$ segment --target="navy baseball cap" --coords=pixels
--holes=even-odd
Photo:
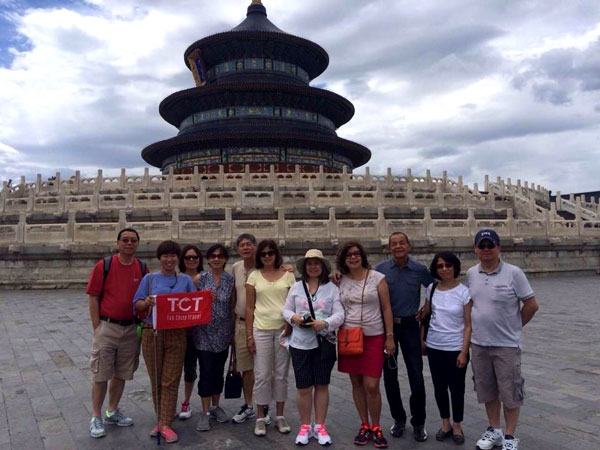
[[[500,239],[498,235],[494,230],[490,229],[484,229],[477,232],[474,239],[474,245],[478,245],[484,240],[488,240],[497,245],[501,244],[500,243]]]

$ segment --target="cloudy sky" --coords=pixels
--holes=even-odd
[[[372,173],[385,173],[386,166],[401,174],[409,167],[417,174],[429,169],[439,177],[444,169],[453,177],[461,174],[467,182],[482,182],[485,174],[535,182],[555,191],[574,192],[600,190],[600,5],[594,0],[460,0],[450,1],[358,0],[263,0],[271,20],[284,31],[314,40],[330,54],[330,67],[312,83],[350,98],[357,113],[337,134],[369,147],[374,154],[369,164]],[[110,174],[122,167],[138,171],[145,167],[139,151],[152,142],[174,136],[177,131],[158,116],[158,104],[170,93],[193,86],[193,79],[183,62],[183,52],[192,41],[233,27],[243,20],[250,0],[0,0],[0,179],[51,175],[58,170],[69,176],[75,169],[91,175],[100,167]]]

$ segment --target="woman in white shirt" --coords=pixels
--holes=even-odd
[[[436,435],[438,442],[451,436],[456,444],[464,444],[464,436],[461,425],[464,409],[465,376],[469,358],[469,350],[471,331],[471,312],[472,302],[467,287],[457,281],[461,267],[460,260],[452,252],[442,252],[435,255],[430,267],[431,274],[436,281],[427,288],[427,304],[431,298],[431,315],[429,328],[425,341],[425,345],[430,367],[436,400],[442,421],[442,426]],[[453,425],[450,421],[450,406],[448,391],[451,397]]]
[[[319,249],[311,249],[297,261],[297,268],[303,278],[290,288],[283,312],[284,319],[293,327],[289,345],[289,349],[295,374],[297,403],[301,421],[301,426],[295,442],[299,445],[306,445],[311,437],[315,437],[321,445],[331,445],[331,439],[325,427],[325,420],[329,399],[328,387],[331,373],[336,359],[335,346],[335,332],[344,321],[344,310],[340,300],[339,288],[329,280],[330,264]],[[311,412],[313,404],[313,387],[314,391],[315,426],[311,427]]]

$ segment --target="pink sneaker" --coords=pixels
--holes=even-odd
[[[317,439],[319,444],[323,446],[331,445],[332,442],[331,438],[328,434],[326,428],[324,424],[315,424],[313,433],[313,437]]]
[[[296,438],[295,443],[297,445],[307,445],[312,435],[312,429],[311,425],[306,424],[302,424],[300,428],[300,430]]]
[[[171,427],[163,427],[161,431],[161,434],[167,443],[174,443],[178,441],[178,436]]]
[[[160,430],[160,429],[159,425],[157,425],[153,427],[150,433],[151,438],[152,437],[156,437],[158,434]]]

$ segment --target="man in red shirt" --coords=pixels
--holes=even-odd
[[[133,424],[132,418],[121,413],[118,408],[125,384],[125,380],[131,380],[139,362],[140,342],[138,337],[133,313],[132,300],[146,269],[134,255],[139,244],[139,235],[134,229],[126,228],[119,232],[117,239],[118,253],[106,260],[100,260],[95,266],[90,276],[86,291],[88,295],[90,315],[94,335],[89,366],[92,372],[92,398],[93,416],[90,422],[90,436],[96,438],[105,436],[104,423],[120,426],[129,426]],[[108,407],[103,418],[101,411],[108,387],[109,395]],[[111,265],[106,265],[109,260]]]

